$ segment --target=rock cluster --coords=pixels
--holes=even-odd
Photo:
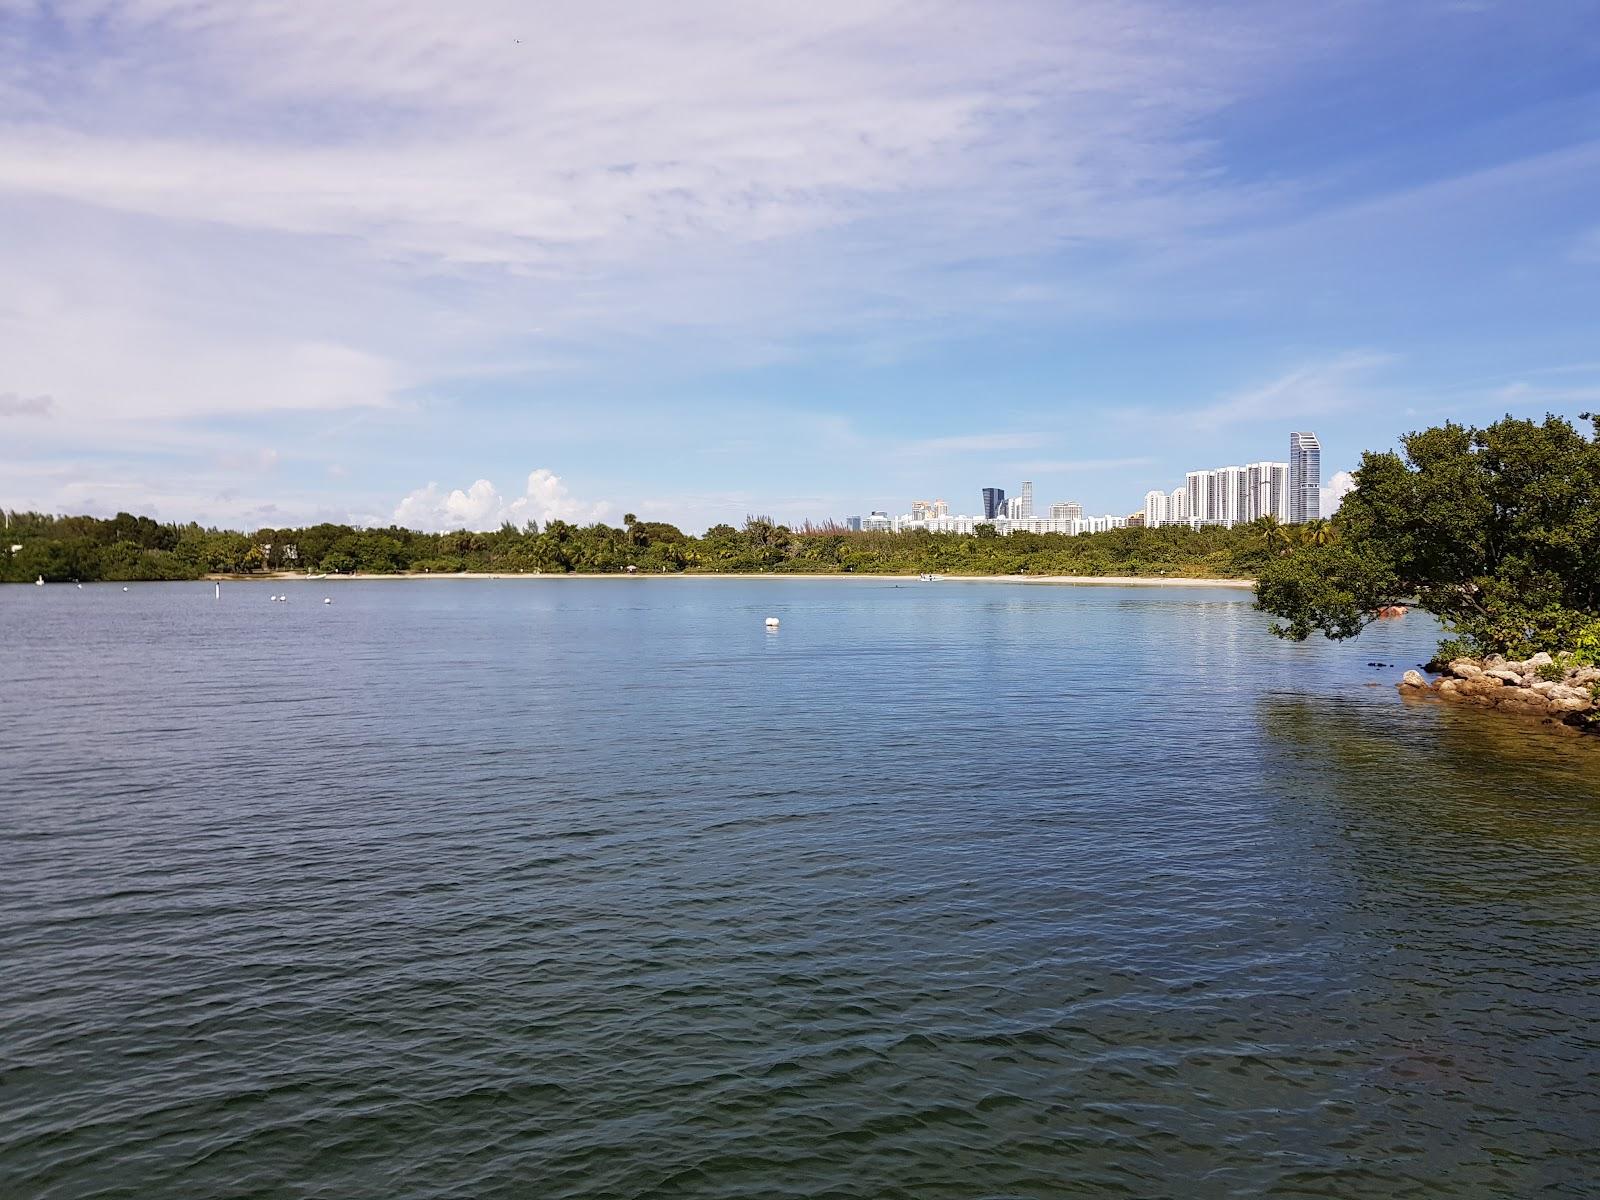
[[[1407,671],[1399,687],[1403,693],[1434,695],[1441,699],[1470,703],[1507,712],[1553,719],[1567,724],[1590,724],[1595,715],[1600,715],[1600,667],[1573,666],[1571,657],[1539,653],[1524,661],[1509,661],[1499,655],[1480,660],[1462,658],[1449,662],[1439,680],[1431,682],[1417,670]],[[1562,670],[1555,669],[1558,662],[1564,664]]]

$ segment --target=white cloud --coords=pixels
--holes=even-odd
[[[1320,513],[1325,518],[1333,516],[1338,510],[1345,496],[1354,490],[1356,486],[1353,474],[1349,471],[1338,471],[1330,479],[1328,483],[1320,488]]]
[[[507,498],[487,479],[479,479],[467,488],[444,492],[433,482],[404,496],[393,512],[394,524],[427,531],[458,529],[489,530],[508,522],[519,526],[532,519],[542,525],[555,518],[581,524],[605,519],[612,506],[605,503],[586,503],[573,498],[560,478],[543,467],[529,474],[522,494]]]

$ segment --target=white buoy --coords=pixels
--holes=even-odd
[[[325,596],[324,600],[324,604],[332,604],[331,598]]]
[[[780,620],[776,617],[767,617],[764,623],[767,629],[777,629],[780,625]]]

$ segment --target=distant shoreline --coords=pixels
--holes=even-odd
[[[733,580],[803,580],[920,581],[919,575],[833,572],[759,573],[752,572],[598,573],[496,573],[474,572],[429,573],[420,572],[331,574],[321,579],[281,572],[252,575],[211,574],[204,577],[206,581],[242,583],[263,582],[308,582],[325,583],[358,581],[413,580],[490,580],[503,581],[616,580],[621,581],[714,579]],[[1016,583],[1038,585],[1089,586],[1254,588],[1254,579],[1140,576],[996,575],[941,575],[936,583]]]

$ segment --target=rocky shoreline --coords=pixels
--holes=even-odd
[[[1548,723],[1600,733],[1600,667],[1576,665],[1572,656],[1539,653],[1524,661],[1508,660],[1498,655],[1483,659],[1458,658],[1445,665],[1438,680],[1431,681],[1418,670],[1407,671],[1398,687],[1402,693],[1476,705],[1512,714],[1541,718]]]

